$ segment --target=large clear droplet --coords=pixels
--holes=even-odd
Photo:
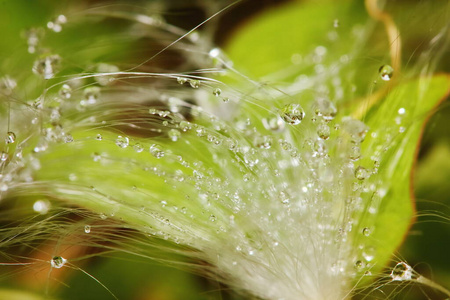
[[[296,125],[300,124],[303,119],[305,115],[303,108],[298,104],[286,104],[280,112],[280,117],[287,123],[292,125]]]
[[[129,146],[129,141],[128,137],[118,136],[118,137],[115,142],[117,146],[119,146],[121,148],[125,148]]]
[[[393,268],[390,275],[393,281],[400,281],[411,280],[413,276],[413,271],[412,267],[407,264],[403,262],[400,262]]]
[[[89,225],[85,225],[84,228],[85,233],[90,233],[91,229],[91,226]]]
[[[380,67],[379,72],[381,79],[385,81],[389,81],[392,77],[394,72],[394,69],[389,65],[384,65]]]
[[[164,157],[165,154],[161,147],[161,146],[154,144],[150,147],[150,153],[155,157],[159,159],[160,158]]]
[[[56,256],[52,258],[51,262],[51,266],[58,269],[63,267],[67,261],[66,259],[60,256]]]

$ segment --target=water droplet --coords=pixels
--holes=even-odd
[[[283,120],[287,123],[292,125],[296,125],[300,124],[303,119],[305,115],[305,114],[302,108],[299,104],[288,104],[284,106],[284,108],[280,111],[280,115]]]
[[[364,123],[358,120],[349,118],[347,118],[343,120],[343,129],[350,135],[352,143],[360,143],[364,141],[368,128]]]
[[[85,225],[84,228],[85,233],[90,233],[91,231],[91,226],[89,225]]]
[[[352,146],[350,149],[349,154],[349,158],[353,160],[357,160],[359,159],[361,155],[360,151],[360,147],[358,146]]]
[[[327,140],[330,136],[330,127],[328,125],[321,123],[323,124],[319,124],[317,128],[317,133],[319,137],[325,140]]]
[[[101,134],[97,134],[96,139],[96,140],[100,140],[99,141],[103,139],[102,135]]]
[[[189,82],[190,86],[195,89],[199,88],[200,84],[200,81],[195,79],[190,79]]]
[[[364,267],[364,263],[360,260],[359,260],[355,262],[355,268],[359,270],[363,268]]]
[[[70,143],[74,141],[73,136],[70,134],[66,134],[64,137],[64,142],[66,143]]]
[[[63,15],[59,15],[53,20],[47,23],[47,28],[55,32],[61,32],[62,30],[62,25],[66,23],[67,22],[67,18]]]
[[[185,132],[191,129],[192,127],[191,123],[190,123],[186,121],[181,121],[179,124],[180,129]]]
[[[339,26],[339,20],[337,19],[336,18],[333,22],[333,26],[334,28],[338,28]]]
[[[371,261],[374,259],[376,253],[376,249],[372,246],[368,246],[364,248],[362,255],[366,261],[370,262]]]
[[[97,72],[100,73],[115,73],[119,72],[119,68],[117,66],[105,63],[101,63],[97,65]],[[105,75],[95,76],[95,79],[100,85],[105,86],[111,83],[117,75],[118,74],[112,74],[110,75]]]
[[[67,261],[66,259],[60,256],[54,256],[51,261],[51,266],[58,269],[63,267]]]
[[[215,222],[217,219],[218,218],[214,215],[210,215],[209,219],[211,222]]]
[[[45,32],[43,28],[32,28],[22,33],[22,37],[26,39],[27,40],[28,48],[28,52],[32,54],[36,52],[36,50],[41,38],[43,37]]]
[[[133,148],[137,153],[141,153],[144,149],[141,144],[137,143],[133,146]]]
[[[107,219],[107,215],[105,213],[101,213],[100,212],[99,217],[103,220]],[[95,188],[94,189],[95,191]]]
[[[159,159],[160,158],[164,157],[165,154],[161,147],[161,146],[154,144],[150,147],[150,153],[155,157]]]
[[[355,170],[355,177],[359,180],[363,180],[369,177],[369,173],[364,167],[360,166],[358,166]]]
[[[72,88],[67,84],[63,84],[59,91],[59,95],[64,99],[68,99],[71,98],[72,90]]]
[[[181,85],[185,84],[187,81],[187,79],[183,77],[177,77],[177,82]]]
[[[32,69],[34,73],[40,75],[45,79],[51,79],[54,75],[57,71],[58,72],[61,59],[59,55],[48,55],[46,56],[41,58],[35,61],[35,62]]]
[[[33,210],[38,213],[43,215],[44,214],[48,213],[49,209],[50,211],[51,206],[50,202],[46,200],[38,200],[34,202],[33,206]]]
[[[9,76],[7,75],[6,75],[1,78],[0,79],[0,93],[6,95],[11,95],[13,91],[16,87],[17,86],[17,82]]]
[[[168,135],[171,140],[175,142],[176,141],[180,138],[181,134],[178,130],[174,129],[170,129],[172,130],[169,130]]]
[[[328,122],[333,120],[337,114],[337,110],[335,106],[332,102],[327,99],[323,98],[319,98],[314,105],[315,109],[315,114],[318,116],[322,117],[324,121]]]
[[[400,281],[411,280],[413,276],[413,269],[407,264],[403,262],[400,262],[393,268],[390,275],[393,281]]]
[[[219,97],[221,95],[222,91],[220,88],[217,88],[213,90],[213,95],[217,97]]]
[[[128,137],[118,136],[118,137],[115,142],[117,146],[119,146],[121,148],[125,148],[129,146],[129,141]]]
[[[7,160],[9,156],[8,153],[2,151],[0,157],[0,161],[3,162]]]
[[[363,228],[362,232],[364,236],[369,236],[371,233],[371,229],[367,227]]]
[[[398,114],[401,115],[405,114],[406,111],[405,108],[401,108],[398,110]]]
[[[9,132],[8,131],[7,136],[5,140],[6,143],[9,144],[15,143],[16,139],[16,136],[14,132]]]
[[[96,86],[92,86],[84,89],[83,93],[84,95],[84,99],[80,101],[80,105],[83,106],[91,105],[96,104],[100,94],[100,88]]]
[[[379,72],[381,79],[385,81],[389,81],[392,77],[394,72],[394,69],[389,65],[384,65],[380,67]]]
[[[280,132],[284,130],[285,126],[285,124],[282,119],[277,116],[275,117],[274,117],[267,119],[266,118],[262,119],[263,126],[268,130],[270,130],[274,132]]]

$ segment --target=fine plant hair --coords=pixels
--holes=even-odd
[[[411,285],[428,287],[441,296],[450,297],[450,290],[418,273],[396,251],[414,218],[438,219],[448,223],[448,217],[435,211],[414,213],[410,178],[424,124],[448,95],[450,78],[440,66],[450,41],[449,24],[441,24],[449,9],[448,5],[434,11],[435,27],[416,49],[405,49],[405,33],[382,1],[368,0],[333,4],[323,1],[327,24],[319,43],[305,46],[306,52],[294,53],[286,59],[275,56],[258,70],[239,55],[245,54],[252,63],[268,43],[242,52],[236,45],[248,38],[236,31],[223,50],[214,43],[220,18],[242,4],[238,1],[202,1],[200,22],[188,29],[170,24],[177,16],[164,1],[94,5],[87,0],[53,7],[46,2],[48,20],[10,32],[18,41],[0,66],[1,127],[0,220],[0,277],[5,281],[19,279],[44,296],[53,296],[70,275],[79,271],[94,280],[115,299],[114,287],[106,285],[84,269],[90,261],[120,253],[134,254],[140,261],[151,260],[185,269],[220,282],[242,297],[260,299],[394,299]],[[295,5],[314,12],[314,4],[308,1]],[[354,11],[365,12],[363,16],[353,16]]]

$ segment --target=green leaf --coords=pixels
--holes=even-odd
[[[379,183],[378,189],[372,198],[372,202],[379,202],[379,210],[373,214],[368,213],[362,216],[362,222],[368,224],[373,223],[373,233],[370,237],[368,244],[372,245],[376,250],[375,270],[383,268],[402,241],[411,223],[414,219],[414,198],[411,179],[411,174],[417,154],[419,141],[423,130],[424,124],[434,107],[448,95],[450,90],[450,77],[446,75],[437,75],[431,78],[420,78],[406,83],[394,88],[379,106],[373,108],[366,117],[366,123],[370,128],[370,133],[363,145],[363,152],[382,158],[379,162],[381,166],[375,178],[375,184]],[[373,164],[371,157],[366,157],[360,162],[366,166]]]

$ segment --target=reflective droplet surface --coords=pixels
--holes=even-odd
[[[274,132],[279,132],[283,131],[285,127],[285,123],[283,121],[280,117],[276,116],[277,117],[266,118],[262,119],[263,126],[268,130],[270,130]]]
[[[49,201],[45,200],[37,200],[39,201],[35,201],[33,205],[33,210],[38,213],[41,214],[47,214],[50,209],[51,205]]]
[[[183,77],[177,77],[177,82],[181,85],[185,84],[187,81],[187,79]]]
[[[165,154],[161,147],[161,146],[154,144],[150,147],[150,153],[155,157],[159,159],[160,158],[164,157]]]
[[[412,267],[407,264],[403,262],[400,262],[393,268],[390,274],[390,278],[391,277],[393,281],[400,281],[411,280],[413,276],[413,271]]]
[[[67,84],[63,84],[60,89],[59,91],[59,95],[64,99],[68,99],[71,98],[72,90],[72,88]]]
[[[91,226],[89,225],[85,225],[84,228],[85,233],[90,233],[91,231]]]
[[[364,236],[369,236],[371,233],[371,229],[367,227],[363,228],[362,232]]]
[[[317,133],[319,137],[325,140],[327,140],[330,136],[330,127],[326,124],[319,124],[317,128]]]
[[[213,90],[213,95],[217,97],[221,95],[222,92],[220,88],[217,88]]]
[[[6,144],[10,144],[15,143],[16,139],[16,137],[15,133],[10,131],[11,132],[7,132],[7,136],[5,140]]]
[[[61,268],[66,264],[67,260],[64,258],[60,256],[54,256],[51,261],[51,265],[53,268],[57,268],[57,269]]]
[[[32,69],[34,73],[39,75],[43,77],[45,79],[51,79],[59,70],[60,63],[61,59],[59,55],[48,55],[46,56],[41,58],[35,61],[35,62]]]
[[[47,28],[55,32],[61,32],[62,30],[62,25],[66,23],[67,22],[67,18],[63,15],[59,15],[53,20],[47,23]]]
[[[303,108],[298,104],[286,104],[280,112],[280,116],[287,124],[296,125],[300,124],[303,119],[305,115]]]
[[[189,82],[190,86],[195,89],[199,88],[200,84],[200,81],[195,79],[190,79]]]
[[[355,170],[355,177],[359,180],[363,180],[369,177],[369,173],[364,167],[360,166],[358,166]]]
[[[133,147],[134,150],[138,153],[144,152],[143,151],[144,149],[142,145],[138,143],[136,143]]]
[[[394,72],[394,69],[389,65],[384,65],[380,67],[379,72],[381,79],[385,81],[389,81],[392,77]]]
[[[175,142],[176,141],[180,138],[181,134],[180,131],[179,131],[175,129],[171,129],[170,131],[169,129],[168,135],[171,140]]]
[[[121,148],[125,148],[129,146],[129,141],[128,137],[118,136],[118,137],[115,142],[117,146],[119,146]]]

